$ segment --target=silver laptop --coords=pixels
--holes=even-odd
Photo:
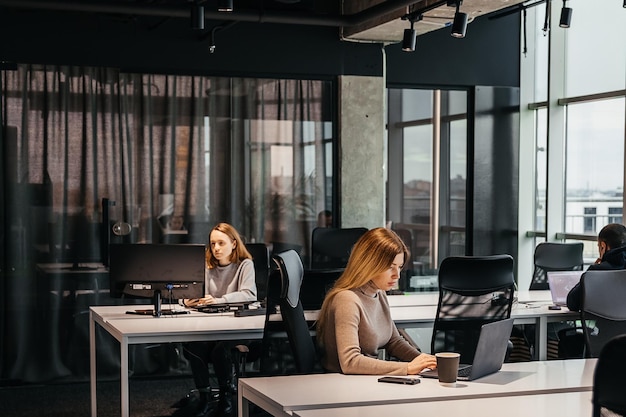
[[[457,380],[462,381],[470,381],[498,372],[501,368],[506,355],[507,348],[513,325],[513,318],[502,320],[482,325],[480,333],[479,339],[472,364],[460,364],[458,373]],[[428,378],[438,378],[437,369],[423,371],[420,376]]]
[[[569,292],[575,285],[579,283],[581,276],[585,271],[580,270],[578,271],[547,271],[547,277],[552,299],[553,304],[559,306],[565,306],[566,304],[567,296]]]

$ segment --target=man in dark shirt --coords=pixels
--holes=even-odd
[[[626,269],[626,226],[618,223],[612,223],[603,227],[599,233],[597,243],[600,256],[593,265],[589,266],[588,270],[611,270]],[[581,292],[580,283],[579,283],[571,289],[567,297],[567,307],[572,311],[580,311],[581,305]]]

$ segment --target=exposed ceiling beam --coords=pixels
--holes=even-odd
[[[205,19],[211,20],[234,21],[321,26],[340,27],[349,27],[363,24],[380,16],[404,9],[413,4],[426,3],[432,3],[433,0],[387,0],[355,13],[346,15],[315,15],[308,12],[301,12],[250,10],[236,10],[232,12],[221,12],[205,9]],[[138,5],[133,3],[107,2],[48,1],[43,0],[0,0],[0,6],[16,8],[76,12],[102,13],[115,14],[166,17],[189,18],[190,12],[188,3],[178,6],[158,5],[153,3],[144,5]],[[446,3],[446,0],[437,0],[438,3]]]

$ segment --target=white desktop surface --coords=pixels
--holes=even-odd
[[[519,303],[533,303],[537,302],[541,303],[545,302],[548,303],[552,303],[551,291],[547,290],[525,290],[521,291],[516,291],[515,294]]]
[[[238,398],[239,402],[239,417],[248,417],[249,402],[255,403],[274,416],[289,416],[299,410],[397,404],[405,403],[436,402],[493,397],[525,396],[542,394],[591,391],[596,359],[576,359],[572,360],[539,361],[505,364],[500,372],[469,382],[458,382],[455,388],[441,386],[436,379],[421,379],[421,383],[416,385],[404,385],[377,383],[378,376],[345,375],[336,373],[256,378],[243,378],[239,380]]]
[[[387,295],[390,307],[413,306],[425,306],[432,305],[436,306],[438,304],[439,294],[438,292],[429,291],[427,292],[408,292],[404,294],[400,295]]]
[[[512,396],[449,401],[394,404],[308,410],[299,410],[294,412],[293,417],[382,417],[386,416],[401,417],[432,416],[496,417],[500,417],[504,415],[508,417],[549,417],[572,416],[592,416],[592,392],[586,391],[584,392],[571,392],[533,395],[531,399],[527,396]]]
[[[422,306],[437,305],[439,298],[439,291],[428,291],[426,292],[407,292],[402,295],[388,295],[389,304],[391,307],[414,306]],[[551,304],[552,302],[551,294],[549,290],[534,290],[532,291],[527,290],[523,291],[516,291],[514,296],[517,298],[517,302],[521,304]]]
[[[211,340],[233,340],[262,339],[265,316],[234,317],[233,313],[201,313],[194,311],[187,315],[163,316],[158,318],[128,314],[125,311],[151,307],[142,305],[131,305],[127,306],[90,306],[90,372],[91,394],[91,417],[97,416],[96,397],[96,360],[95,325],[100,325],[120,343],[120,369],[121,413],[122,417],[129,416],[128,355],[129,345],[144,343],[160,343]],[[529,307],[525,304],[518,304],[514,308],[512,314],[516,324],[536,324],[536,348],[540,360],[545,360],[547,355],[547,323],[551,321],[571,320],[578,317],[578,313],[571,312],[565,308],[558,311],[548,310],[548,303],[534,304]],[[409,305],[391,307],[391,313],[393,319],[399,327],[417,327],[425,328],[432,327],[437,306],[430,304],[413,306]],[[316,311],[308,311],[304,313],[308,321],[314,321],[318,315]],[[166,304],[163,308],[171,307]]]
[[[120,342],[124,338],[128,339],[127,343],[132,344],[158,342],[172,342],[206,340],[251,339],[261,339],[265,320],[265,315],[237,317],[231,312],[210,314],[193,311],[189,314],[165,315],[158,317],[128,314],[125,312],[137,309],[152,308],[148,305],[133,305],[131,306],[122,306],[90,307],[91,312],[94,316],[94,320],[104,328]],[[169,304],[162,307],[169,308]]]

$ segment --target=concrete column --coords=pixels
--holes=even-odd
[[[341,227],[364,227],[371,228],[385,225],[385,182],[386,178],[385,167],[385,129],[386,93],[384,77],[343,76],[339,77],[339,137],[340,179]]]

